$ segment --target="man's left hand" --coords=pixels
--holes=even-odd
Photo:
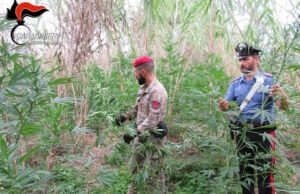
[[[281,96],[281,97],[276,103],[276,105],[280,108],[278,109],[287,110],[287,107],[289,107],[289,100],[287,95],[281,87],[277,85],[273,85],[270,91],[269,97],[274,97],[278,95],[278,91],[280,92]]]
[[[274,97],[278,95],[278,90],[280,92],[283,97],[287,97],[286,93],[284,91],[281,87],[277,85],[273,85],[270,91],[269,97]]]

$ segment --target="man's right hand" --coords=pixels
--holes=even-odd
[[[229,108],[229,102],[224,99],[220,97],[218,99],[219,105],[220,106],[218,106],[221,111],[227,111]]]

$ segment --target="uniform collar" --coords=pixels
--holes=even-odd
[[[262,72],[258,70],[253,78],[254,82],[256,82],[256,76],[259,75],[263,75],[263,73]],[[240,82],[241,84],[242,81],[247,82],[247,81],[244,74],[242,74]]]

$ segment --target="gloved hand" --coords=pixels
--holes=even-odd
[[[125,143],[130,144],[130,143],[136,136],[137,135],[133,136],[129,135],[130,134],[125,134],[123,137]]]
[[[154,136],[158,138],[162,138],[166,136],[168,133],[168,129],[164,121],[160,121],[156,127],[156,128],[150,131],[150,133],[154,135]]]
[[[115,119],[116,124],[119,126],[121,126],[121,123],[125,122],[127,120],[125,116],[124,115],[120,115],[120,117]]]

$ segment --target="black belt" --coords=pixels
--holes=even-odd
[[[262,123],[252,122],[247,122],[247,124],[252,125],[254,128],[264,126],[272,124],[271,123],[267,121],[266,121]],[[244,123],[237,121],[236,121],[232,123],[235,125],[238,126],[244,126]]]
[[[249,125],[253,127],[253,131],[254,130],[258,132],[261,131],[261,132],[270,131],[276,130],[277,127],[276,126],[264,127],[262,126],[266,126],[271,124],[271,123],[267,121],[262,123],[251,122],[247,122],[246,125]],[[231,127],[229,127],[233,130],[238,130],[243,128],[245,124],[245,123],[240,122],[238,121],[234,121],[236,122],[231,122]]]

